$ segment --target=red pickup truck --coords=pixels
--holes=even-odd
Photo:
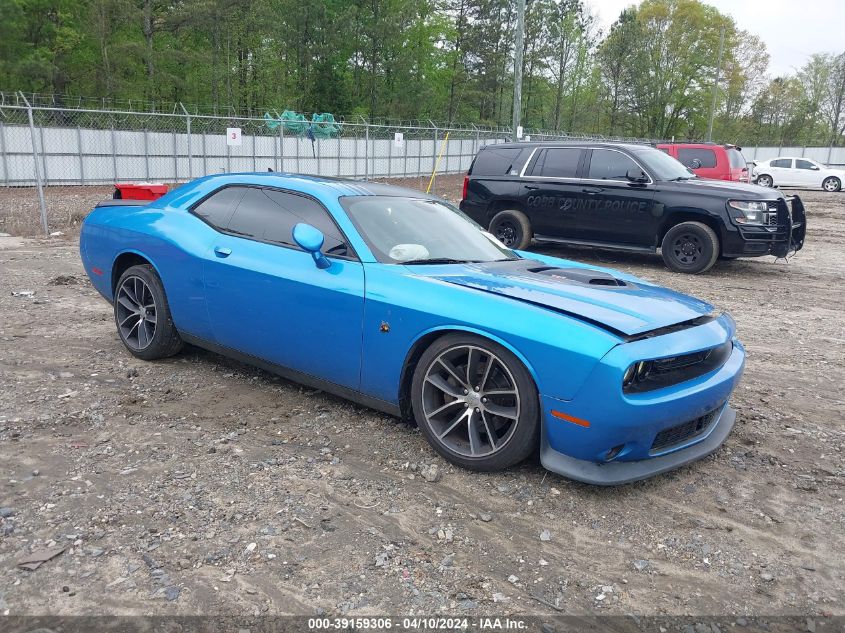
[[[743,182],[750,182],[750,172],[746,161],[741,152],[741,147],[729,144],[722,145],[713,143],[673,143],[671,144],[658,144],[657,148],[674,157],[700,177],[712,179]]]

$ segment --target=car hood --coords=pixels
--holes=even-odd
[[[617,277],[610,272],[562,262],[557,266],[530,259],[497,262],[447,265],[443,266],[412,266],[414,274],[548,308],[596,324],[623,336],[634,336],[706,317],[713,311],[713,305],[668,289],[652,285],[632,277]]]
[[[768,188],[753,184],[739,182],[699,178],[684,181],[663,183],[688,192],[701,193],[710,193],[722,196],[735,196],[745,199],[770,200],[776,200],[783,197],[783,194],[776,189]]]

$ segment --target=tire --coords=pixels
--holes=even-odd
[[[495,471],[510,467],[524,460],[537,450],[539,443],[539,398],[532,378],[518,358],[503,346],[475,335],[454,332],[439,338],[423,353],[415,369],[412,380],[411,393],[414,416],[421,431],[437,453],[453,464],[476,471]],[[471,364],[475,368],[473,372],[467,371]],[[475,380],[467,381],[468,373]],[[470,425],[476,432],[470,434]]]
[[[523,212],[516,210],[505,210],[496,214],[492,219],[489,225],[489,231],[501,241],[506,247],[518,250],[523,250],[529,247],[533,237],[533,233],[529,219]]]
[[[757,177],[756,184],[765,187],[773,187],[774,184],[771,176],[767,174],[763,174]]]
[[[840,179],[834,176],[830,176],[823,181],[822,186],[823,189],[828,192],[837,192],[841,190],[842,183]]]
[[[127,269],[120,277],[116,285],[113,304],[115,321],[119,337],[127,349],[135,356],[144,360],[154,360],[173,356],[181,350],[183,342],[174,325],[165,293],[160,279],[154,269],[149,265],[136,265]],[[140,319],[141,309],[145,318]]]
[[[720,248],[719,240],[715,232],[708,226],[699,222],[688,221],[680,223],[670,228],[665,235],[661,244],[661,254],[668,268],[676,272],[696,274],[709,270],[715,263],[719,256]]]

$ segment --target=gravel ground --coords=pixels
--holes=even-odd
[[[845,194],[804,193],[810,225],[806,248],[788,262],[767,258],[723,262],[705,276],[672,275],[657,258],[570,248],[543,251],[622,269],[706,299],[733,314],[748,350],[747,372],[732,401],[739,413],[736,430],[714,456],[669,474],[620,488],[602,489],[575,483],[546,472],[534,461],[495,475],[471,473],[446,464],[428,446],[418,430],[389,417],[206,352],[190,349],[167,361],[148,363],[130,357],[117,339],[110,309],[85,279],[73,237],[73,226],[103,191],[78,190],[53,216],[67,218],[61,239],[0,238],[0,613],[19,614],[429,614],[724,614],[736,618],[780,614],[809,616],[807,627],[845,613],[845,516],[843,512],[845,340],[842,245],[845,240]],[[15,566],[23,555],[54,545],[65,550],[32,572]],[[452,198],[459,192],[460,178],[440,179]],[[7,213],[0,231],[28,234],[23,221],[14,232]],[[5,209],[18,208],[8,191],[2,191]]]

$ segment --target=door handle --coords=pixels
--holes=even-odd
[[[590,195],[594,195],[602,192],[604,190],[600,188],[596,188],[588,187],[583,189],[582,188],[582,193],[585,193]]]
[[[531,191],[539,189],[539,186],[528,185],[524,185],[526,189]]]
[[[216,255],[221,258],[225,258],[229,256],[232,252],[231,248],[221,247],[218,246],[213,249]]]

